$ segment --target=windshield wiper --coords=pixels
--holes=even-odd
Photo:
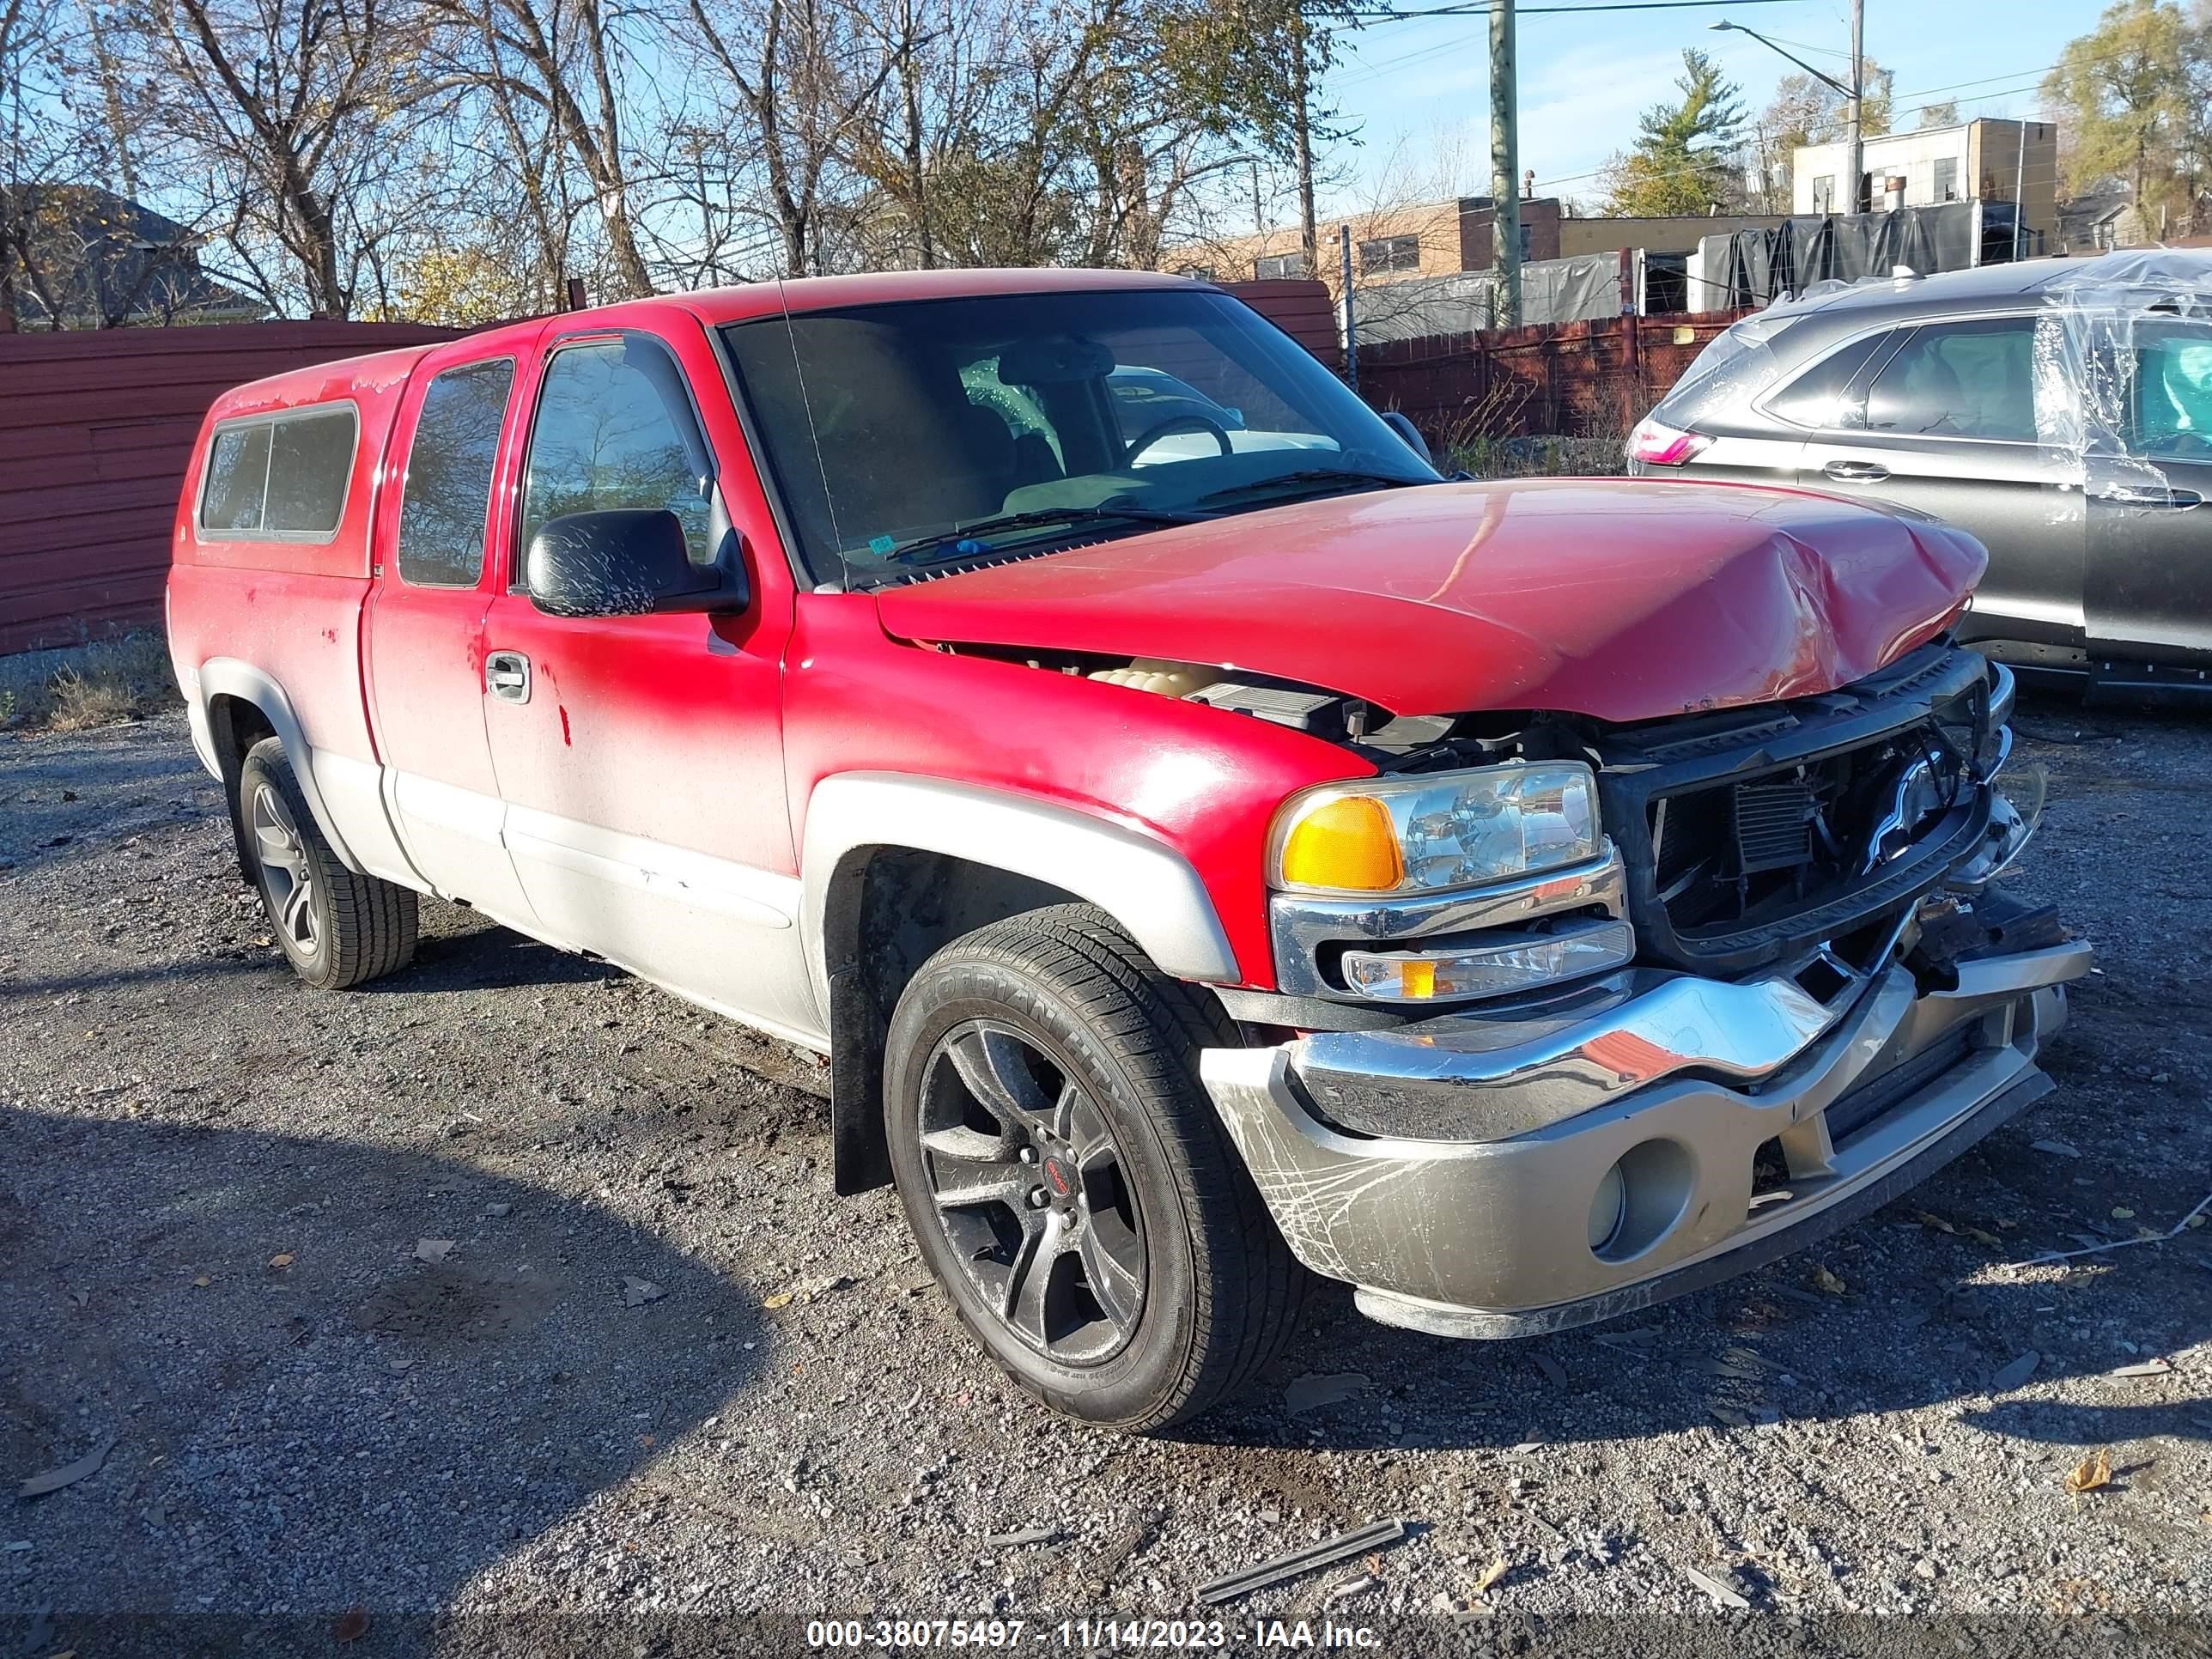
[[[1227,504],[1250,499],[1286,486],[1302,486],[1325,483],[1343,488],[1408,487],[1430,481],[1356,469],[1299,469],[1212,492],[1197,499],[1200,505]],[[1297,493],[1310,494],[1317,492],[1301,489]]]
[[[963,526],[916,538],[895,546],[878,556],[888,563],[929,563],[943,559],[974,557],[994,550],[982,544],[981,538],[1012,531],[1061,525],[1072,526],[1108,521],[1158,526],[1179,526],[1201,521],[1207,514],[1109,505],[1029,509],[988,517]]]

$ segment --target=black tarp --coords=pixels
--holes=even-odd
[[[1705,283],[1724,291],[1703,296],[1709,309],[1763,306],[1787,295],[1802,294],[1817,283],[1886,276],[1902,265],[1922,276],[1967,268],[1989,254],[1986,229],[2002,216],[2005,250],[2009,251],[2011,204],[1961,203],[1900,209],[1881,214],[1793,217],[1771,228],[1744,230],[1727,238],[1709,238],[1702,246]],[[2031,236],[2022,254],[2040,252],[2040,236]],[[1725,242],[1721,258],[1713,258],[1714,245]],[[1984,236],[1984,246],[1978,250],[1977,235]]]

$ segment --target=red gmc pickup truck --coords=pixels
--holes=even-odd
[[[1377,416],[1274,326],[1206,284],[1126,273],[958,271],[770,283],[573,313],[271,378],[212,408],[184,486],[169,591],[172,646],[200,757],[228,790],[240,858],[300,975],[330,990],[404,969],[428,893],[830,1056],[836,1190],[896,1183],[921,1252],[975,1339],[1022,1386],[1069,1414],[1139,1431],[1200,1413],[1279,1349],[1312,1274],[1346,1282],[1373,1319],[1462,1337],[1550,1332],[1643,1307],[1757,1265],[1846,1224],[1947,1161],[2051,1087],[2035,1061],[2090,951],[1989,881],[2016,856],[2039,810],[2005,767],[2011,678],[1948,637],[1984,560],[1978,543],[1931,519],[1798,491],[1660,481],[1441,482],[1407,426]]]

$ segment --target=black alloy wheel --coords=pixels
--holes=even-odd
[[[924,1066],[920,1115],[921,1148],[937,1217],[972,1287],[1022,1340],[1060,1364],[1083,1367],[1108,1360],[1127,1343],[1143,1312],[1146,1280],[1144,1225],[1108,1120],[1089,1092],[1024,1033],[1008,1024],[978,1018],[958,1024],[939,1039]]]

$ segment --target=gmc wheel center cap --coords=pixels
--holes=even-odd
[[[1065,1205],[1073,1203],[1079,1189],[1079,1180],[1072,1159],[1056,1152],[1044,1158],[1042,1170],[1048,1191],[1054,1203]]]

